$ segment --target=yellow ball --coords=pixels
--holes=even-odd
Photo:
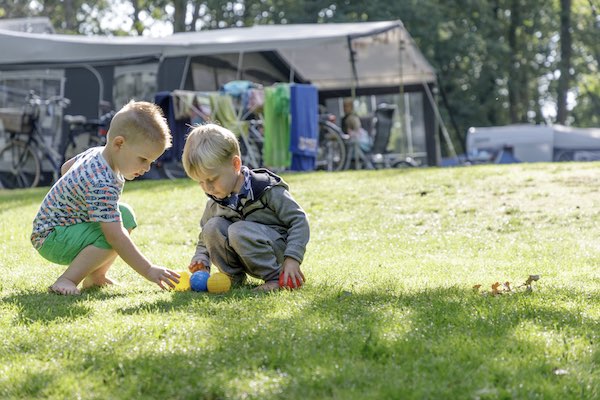
[[[208,291],[212,293],[222,293],[226,292],[230,289],[231,285],[231,281],[229,277],[225,274],[217,272],[213,274],[208,278],[207,285]]]
[[[172,290],[179,291],[185,291],[190,290],[190,276],[191,276],[190,272],[186,271],[179,271],[181,272],[177,272],[180,274],[179,283],[175,284],[175,286]]]

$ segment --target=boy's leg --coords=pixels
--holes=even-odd
[[[249,275],[264,280],[265,284],[258,288],[262,289],[269,290],[278,288],[278,280],[283,259],[286,244],[283,236],[273,229],[265,225],[253,222],[245,221],[239,221],[232,224],[228,230],[229,241],[230,245],[239,257]]]
[[[73,260],[67,269],[48,290],[59,294],[68,295],[74,295],[81,294],[77,286],[84,278],[109,262],[108,267],[116,257],[116,252],[111,249],[104,249],[89,245],[80,252]]]
[[[85,278],[89,278],[84,282],[83,287],[109,284],[114,282],[106,277],[106,273],[116,258],[117,254],[106,241],[103,234],[99,223],[83,223],[65,227],[57,227],[39,252],[48,260],[62,264],[70,264],[67,269],[49,289],[55,293],[66,294],[80,294],[77,285]],[[130,233],[137,225],[133,211],[127,204],[119,204],[123,225]]]
[[[115,252],[114,257],[110,258],[97,269],[90,273],[84,280],[82,284],[82,288],[87,288],[95,286],[102,286],[116,283],[105,275],[115,261],[117,255]],[[122,223],[129,233],[138,225],[132,207],[125,203],[119,203],[119,209],[121,213]],[[110,247],[103,239],[102,242],[102,248]]]
[[[114,256],[110,258],[97,269],[89,274],[83,281],[82,285],[82,289],[89,288],[95,286],[99,286],[110,285],[115,283],[112,279],[106,276],[107,271],[108,271],[114,262],[117,256],[116,251]]]
[[[202,227],[202,239],[209,253],[211,261],[221,272],[226,274],[231,278],[234,285],[238,285],[244,283],[246,276],[246,272],[235,251],[231,248],[228,238],[228,230],[232,222],[224,218],[216,217],[208,220],[206,224]]]

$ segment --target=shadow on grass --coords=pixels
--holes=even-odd
[[[210,308],[223,303],[227,303],[233,301],[242,301],[254,297],[266,295],[263,293],[259,293],[252,291],[253,286],[246,286],[237,288],[223,294],[216,294],[205,292],[196,292],[192,291],[182,292],[174,292],[171,298],[167,300],[159,300],[152,302],[148,302],[134,306],[119,309],[118,312],[125,315],[132,315],[152,313],[168,313],[188,309],[193,306],[199,309],[206,307],[205,311],[206,315],[214,315]]]
[[[114,398],[278,398],[285,399],[336,398],[594,398],[593,374],[569,374],[558,377],[553,371],[574,362],[568,352],[573,340],[598,331],[598,321],[583,318],[579,309],[568,310],[552,305],[552,299],[577,298],[580,294],[569,291],[522,293],[509,296],[484,297],[459,288],[443,288],[404,293],[375,290],[369,292],[351,293],[324,286],[314,286],[308,290],[318,292],[308,303],[300,291],[283,294],[257,294],[241,288],[218,296],[192,293],[174,293],[171,299],[120,310],[127,315],[142,313],[169,313],[180,310],[207,315],[215,315],[212,307],[237,302],[240,307],[221,308],[206,328],[219,339],[202,346],[191,342],[185,351],[131,352],[126,355],[89,348],[81,349],[85,362],[76,368],[75,374],[94,369],[87,379],[95,380]],[[48,295],[25,294],[3,300],[18,304],[29,318],[46,318],[29,308],[48,307]],[[56,298],[52,300],[52,319],[75,313],[85,314],[87,310],[77,308],[77,299]],[[288,303],[289,313],[275,312],[244,319],[243,307],[252,307],[255,301],[262,308],[271,302]],[[147,334],[145,328],[135,325],[129,333]],[[560,349],[554,354],[548,342],[556,339]],[[242,382],[262,382],[264,386],[244,386]],[[592,368],[590,361],[579,359],[577,363]],[[96,299],[104,295],[100,292],[89,296]],[[34,395],[43,394],[37,384]],[[47,389],[59,376],[49,379]],[[244,390],[256,390],[255,395]]]
[[[17,323],[28,325],[35,322],[50,322],[60,320],[71,321],[88,316],[92,311],[91,306],[84,304],[90,300],[100,300],[118,297],[127,297],[128,293],[109,293],[100,289],[88,289],[79,296],[63,296],[51,293],[35,291],[26,291],[0,298],[3,303],[16,306],[18,313]]]

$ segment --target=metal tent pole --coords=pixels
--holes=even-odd
[[[443,135],[451,154],[456,160],[458,163],[458,157],[450,137],[448,132],[442,119],[437,106],[433,98],[429,85],[425,82],[422,82],[429,101],[434,111],[435,116],[442,130]]]

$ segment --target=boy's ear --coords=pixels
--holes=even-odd
[[[119,135],[120,136],[117,136],[111,140],[111,144],[119,148],[124,144],[125,140],[125,138],[124,137]]]
[[[234,169],[238,172],[241,170],[241,159],[239,156],[235,155],[232,160]]]

